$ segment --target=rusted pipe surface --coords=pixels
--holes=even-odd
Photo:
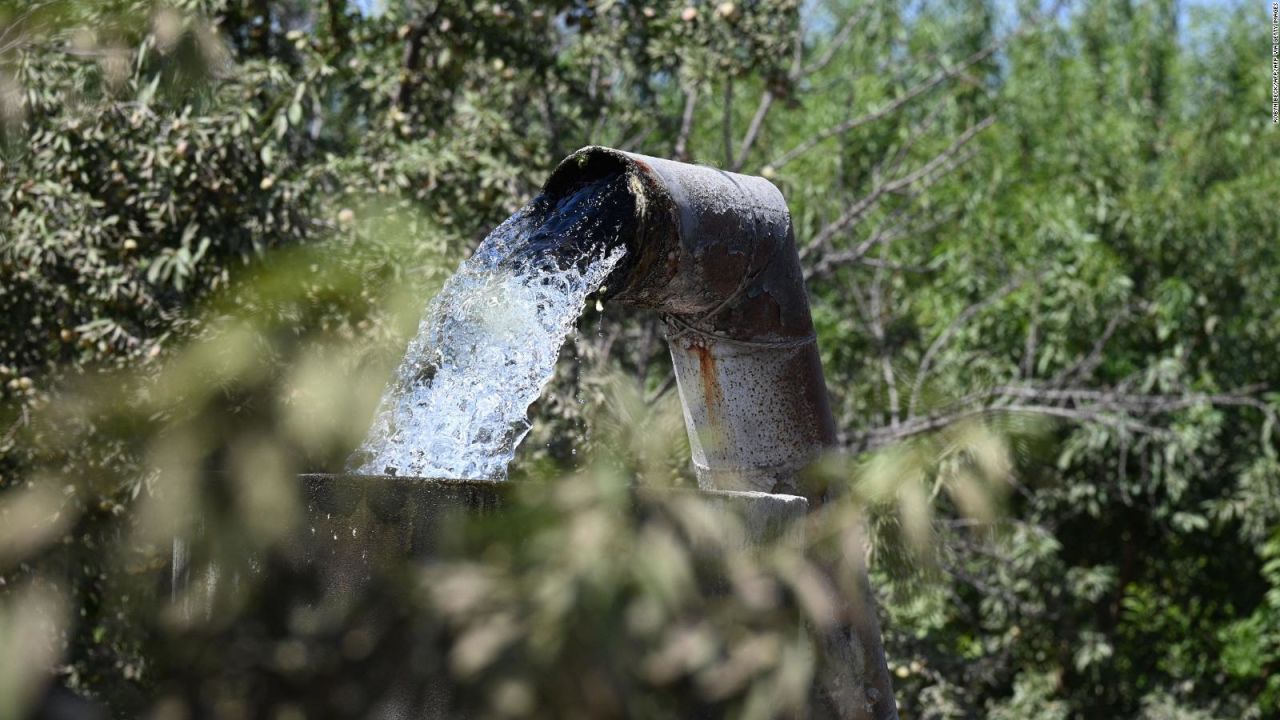
[[[765,179],[599,147],[588,147],[567,158],[554,172],[543,191],[550,195],[567,192],[578,183],[613,174],[625,174],[636,197],[637,223],[627,242],[628,257],[609,282],[618,300],[662,312],[690,439],[695,470],[701,487],[813,495],[796,486],[796,477],[821,449],[835,443],[835,433],[808,303],[786,203],[778,189]]]

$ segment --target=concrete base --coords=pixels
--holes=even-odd
[[[403,562],[404,558],[427,560],[437,556],[443,546],[451,541],[465,519],[499,514],[514,503],[522,490],[538,489],[522,483],[352,475],[312,474],[300,476],[305,504],[305,518],[298,549],[305,561],[319,569],[330,592],[348,593],[356,590],[369,571],[381,561]],[[791,537],[798,540],[798,521],[807,513],[807,500],[796,496],[752,492],[635,488],[630,491],[637,496],[694,493],[722,511],[740,519],[748,545],[758,545]]]
[[[555,484],[446,480],[381,476],[319,475],[299,476],[305,509],[300,527],[271,559],[250,559],[236,567],[211,569],[196,576],[189,570],[186,543],[175,543],[172,573],[174,596],[187,599],[181,612],[189,619],[206,613],[219,596],[233,595],[247,572],[274,586],[237,620],[237,627],[224,628],[228,642],[245,643],[252,647],[274,647],[279,637],[264,633],[264,616],[330,618],[334,647],[341,647],[348,625],[342,618],[373,618],[373,623],[414,623],[413,618],[397,617],[406,607],[388,599],[387,577],[402,577],[406,559],[424,564],[436,559],[464,556],[463,533],[474,532],[474,521],[496,520],[502,532],[519,533],[519,523],[539,508],[539,492],[551,502]],[[440,648],[397,645],[393,632],[389,647],[381,646],[362,662],[367,669],[349,679],[378,701],[331,716],[427,720],[451,720],[453,691]],[[776,542],[799,541],[808,503],[801,497],[763,493],[631,488],[632,497],[696,495],[718,511],[739,518],[735,537],[750,547]],[[288,689],[276,682],[257,685],[267,677],[256,673],[250,684],[260,689],[244,699],[254,705],[265,701],[260,696]],[[328,688],[322,686],[303,695],[323,707]],[[644,501],[619,505],[619,513],[646,511]]]

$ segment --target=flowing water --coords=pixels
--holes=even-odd
[[[635,204],[621,177],[586,183],[554,203],[540,196],[495,229],[447,282],[430,304],[395,376],[384,395],[367,438],[348,464],[357,473],[502,480],[517,446],[530,429],[528,410],[551,378],[561,346],[572,331],[588,296],[599,288],[625,253],[623,235]]]

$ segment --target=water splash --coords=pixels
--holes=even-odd
[[[586,184],[554,204],[540,197],[495,229],[447,282],[431,303],[397,373],[384,395],[367,438],[348,463],[355,473],[502,480],[518,444],[529,431],[528,409],[552,377],[559,350],[574,327],[588,296],[599,288],[625,253],[623,235],[635,203],[620,177]]]

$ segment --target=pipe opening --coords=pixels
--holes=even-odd
[[[666,249],[678,244],[680,228],[676,204],[669,190],[643,156],[592,145],[577,151],[559,164],[544,185],[542,195],[548,203],[556,204],[589,184],[605,182],[625,191],[631,199],[625,228],[617,238],[627,252],[606,283],[604,295],[610,298],[616,297],[634,305],[662,309],[662,303],[656,300],[652,288],[665,286],[675,272],[675,264],[667,262],[669,253]]]
[[[555,193],[543,192],[533,201],[528,209],[520,240],[521,246],[512,257],[518,263],[534,259],[538,262],[552,263],[561,271],[575,266],[580,270],[594,259],[612,254],[619,246],[627,250],[620,265],[627,267],[626,256],[632,254],[632,236],[637,226],[637,206],[640,200],[628,184],[626,176],[620,173],[602,172],[587,176],[568,178]]]
[[[813,329],[786,203],[778,189],[762,178],[599,147],[587,147],[566,158],[550,176],[542,193],[553,203],[584,184],[621,175],[634,198],[633,221],[625,239],[627,255],[608,280],[609,292],[622,302],[663,312],[685,331],[747,344],[789,343],[813,337]]]

